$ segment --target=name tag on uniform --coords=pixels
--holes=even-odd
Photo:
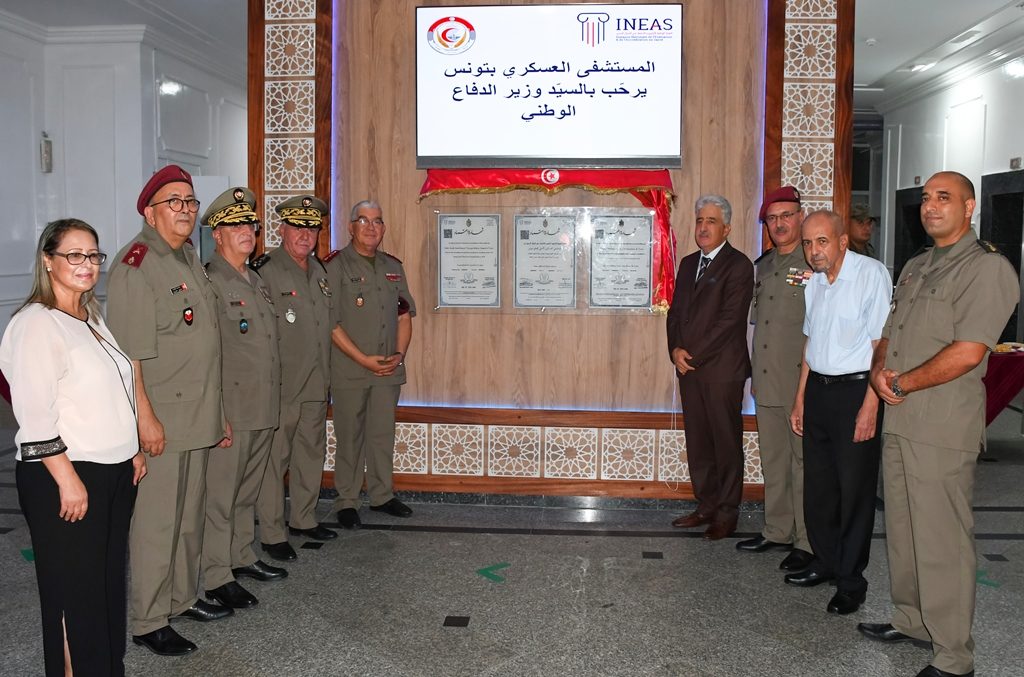
[[[183,283],[170,289],[170,293],[173,295],[181,292],[182,291],[188,291],[187,284]]]
[[[246,305],[245,304],[245,302],[241,300],[236,300],[238,301],[231,301],[229,302],[230,306],[234,307],[238,307]]]
[[[388,281],[395,282],[402,280],[402,275],[395,273],[386,273],[385,276]]]
[[[813,273],[811,270],[796,268],[790,268],[786,276],[786,282],[790,285],[794,286],[805,287],[808,281],[811,277]]]

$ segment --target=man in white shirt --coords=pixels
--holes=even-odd
[[[785,582],[807,588],[835,579],[838,590],[826,607],[830,613],[850,614],[865,601],[867,582],[863,574],[869,558],[880,451],[879,435],[881,407],[868,379],[872,355],[888,315],[892,286],[888,270],[879,262],[848,250],[848,238],[840,215],[821,210],[808,216],[802,226],[802,242],[806,258],[814,272],[805,290],[804,353],[800,381],[791,417],[792,430],[803,437],[805,522],[815,558],[808,571],[786,575]]]

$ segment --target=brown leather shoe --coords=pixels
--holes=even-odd
[[[688,515],[682,516],[675,519],[672,523],[672,527],[683,528],[692,528],[712,523],[712,516],[701,514],[697,510]]]
[[[703,538],[706,540],[721,540],[733,534],[736,530],[736,522],[713,522],[704,533]]]

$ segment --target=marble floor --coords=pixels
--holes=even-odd
[[[671,529],[670,520],[692,506],[674,501],[631,502],[581,498],[540,499],[473,497],[456,504],[449,497],[408,495],[415,516],[403,521],[363,509],[364,530],[346,533],[317,549],[293,538],[299,554],[284,582],[244,582],[261,603],[226,620],[208,624],[176,620],[175,627],[200,648],[185,658],[161,658],[130,644],[126,661],[129,674],[234,676],[659,675],[689,677],[802,676],[911,676],[928,663],[930,652],[911,646],[884,647],[861,638],[854,628],[859,621],[887,621],[889,612],[884,529],[879,513],[868,574],[870,585],[866,604],[851,616],[839,617],[824,612],[832,588],[798,589],[782,584],[778,553],[751,554],[735,551],[735,541],[758,533],[763,519],[758,504],[745,505],[737,535],[721,543],[704,542],[699,533]],[[979,579],[975,632],[978,676],[1024,676],[1024,494],[1024,448],[1019,411],[1007,410],[990,428],[990,451],[979,467],[976,508]],[[0,675],[34,675],[42,672],[38,601],[28,533],[17,505],[11,430],[0,434]],[[325,523],[335,522],[326,500],[320,506]]]

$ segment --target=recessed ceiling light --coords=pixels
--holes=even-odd
[[[1007,76],[1018,79],[1024,77],[1024,60],[1017,59],[1007,63],[1002,67]]]
[[[159,92],[161,95],[170,96],[174,96],[181,92],[183,87],[180,83],[170,80],[165,80],[160,83]]]

